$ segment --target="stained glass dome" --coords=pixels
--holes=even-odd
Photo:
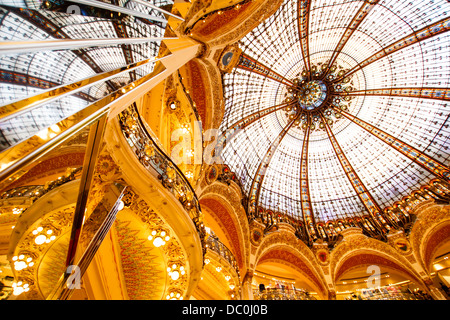
[[[284,213],[299,219],[311,218],[318,222],[377,213],[412,192],[414,187],[437,177],[448,178],[448,167],[450,138],[449,119],[450,33],[450,3],[444,0],[431,2],[386,0],[382,1],[315,0],[309,1],[286,0],[277,12],[254,29],[238,43],[242,53],[237,67],[223,76],[225,104],[225,114],[220,130],[223,135],[239,127],[239,132],[230,134],[221,155],[227,165],[236,173],[249,200],[249,211],[261,209]]]

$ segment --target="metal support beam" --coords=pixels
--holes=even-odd
[[[119,38],[128,38],[127,29],[127,28],[126,24],[125,24],[120,21],[113,21],[113,26],[118,37]],[[123,46],[122,44],[122,49],[125,60],[127,64],[132,64],[134,61],[132,49],[130,45],[126,44],[124,44]],[[136,80],[136,74],[134,71],[130,73],[130,80],[132,81]]]
[[[25,86],[47,90],[51,88],[53,89],[61,84],[49,81],[48,80],[32,76],[28,74],[21,73],[8,70],[0,69],[0,83],[8,83],[16,85]],[[96,100],[95,98],[83,92],[79,92],[74,94],[79,98],[89,102],[92,102]],[[3,105],[0,109],[0,118],[2,118],[4,107]],[[7,119],[3,119],[4,122]]]
[[[91,77],[85,78],[69,84],[58,85],[36,95],[19,100],[0,107],[0,122],[8,120],[10,118],[31,110],[41,105],[46,104],[56,99],[59,99],[65,96],[75,94],[82,94],[88,96],[80,91],[99,83],[107,81],[121,75],[132,71],[145,65],[166,59],[171,55],[157,59],[153,58],[147,59],[109,71],[98,74]],[[0,76],[3,74],[0,69]],[[91,97],[93,101],[97,100]]]
[[[239,56],[239,61],[236,67],[256,73],[276,81],[288,86],[294,86],[294,83],[274,71],[270,68],[259,62],[255,59],[243,53]]]
[[[380,222],[380,216],[382,212],[381,208],[376,202],[365,186],[348,160],[346,156],[335,137],[325,118],[321,115],[322,120],[325,125],[326,131],[337,157],[350,183],[360,199],[366,209],[375,222],[378,223]]]
[[[305,131],[305,135],[303,140],[301,157],[300,162],[300,198],[302,213],[302,217],[309,234],[313,232],[315,233],[314,227],[315,225],[315,221],[314,214],[311,202],[310,191],[309,187],[308,166],[308,152],[310,132],[311,131],[310,127],[312,119],[310,114],[308,112],[307,117],[307,127]]]
[[[161,37],[145,37],[143,38],[126,38],[112,39],[108,38],[90,39],[64,39],[32,41],[16,41],[0,42],[0,54],[17,54],[48,50],[69,50],[90,47],[98,47],[129,44],[136,44],[161,41],[171,39],[177,39],[172,37],[167,38]]]
[[[137,17],[154,21],[158,22],[167,23],[167,20],[157,17],[138,11],[107,3],[101,1],[91,0],[69,0],[72,2],[103,9],[109,10],[115,12],[117,12],[131,16]]]
[[[376,89],[360,90],[348,92],[339,92],[335,95],[346,96],[386,96],[409,97],[413,98],[434,99],[450,101],[450,89],[446,88],[417,88],[409,87],[407,88],[390,88]]]
[[[8,7],[9,11],[27,21],[48,34],[53,38],[58,39],[70,39],[70,36],[64,32],[61,28],[52,21],[45,16],[34,10],[32,10],[21,8]],[[102,68],[95,61],[86,50],[82,49],[71,50],[72,52],[91,68],[95,73],[99,73],[103,72]],[[110,89],[116,90],[116,86],[112,82],[108,81],[107,84]]]
[[[96,102],[79,111],[71,117],[62,120],[51,127],[47,128],[46,133],[54,132],[52,128],[57,128],[61,131],[54,137],[48,133],[46,138],[39,133],[24,141],[7,149],[0,153],[0,164],[3,168],[0,172],[0,182],[4,181],[18,171],[34,162],[38,161],[45,155],[63,143],[83,130],[83,129],[92,124],[108,113],[109,109],[108,102],[113,95],[109,95],[103,99]]]
[[[84,159],[83,170],[80,182],[80,187],[74,214],[68,251],[67,255],[66,266],[72,265],[73,264],[83,221],[85,216],[86,207],[89,193],[92,182],[98,155],[99,155],[107,120],[107,116],[105,115],[98,121],[91,125]]]
[[[357,12],[349,24],[336,47],[331,57],[323,74],[325,77],[328,71],[334,63],[349,39],[370,11],[380,0],[366,0]]]
[[[182,17],[178,16],[167,11],[152,4],[148,2],[140,0],[131,0],[132,2],[140,4],[156,10],[171,17],[175,18],[182,21],[185,21]]]
[[[300,0],[298,6],[298,23],[300,42],[305,69],[307,70],[309,79],[311,79],[310,74],[311,66],[310,62],[309,45],[309,20],[310,12],[311,0]]]
[[[78,280],[80,280],[88,268],[104,239],[109,232],[116,218],[117,214],[123,207],[122,199],[127,187],[116,184],[113,188],[110,186],[107,191],[106,195],[91,215],[101,219],[101,223],[97,223],[100,225],[84,251],[81,256],[77,264],[71,264],[64,274],[60,278],[57,284],[50,294],[45,298],[48,300],[68,300],[76,289],[77,288],[71,287],[75,285],[69,281],[71,276],[70,270],[72,272],[74,268],[79,268],[77,274]],[[111,205],[110,198],[114,198],[115,202]],[[121,193],[117,197],[117,191]],[[92,221],[90,222],[94,224],[96,222]]]
[[[109,118],[115,117],[125,108],[145,94],[161,81],[174,72],[181,66],[194,57],[197,52],[199,45],[184,45],[180,44],[179,49],[175,48],[170,56],[167,57],[167,61],[158,61],[153,72],[143,77],[138,79],[121,90],[110,94],[79,111],[72,116],[62,120],[46,130],[48,132],[53,128],[57,127],[59,131],[55,136],[51,134],[44,138],[40,133],[11,147],[0,153],[0,182],[1,182],[12,176],[17,171],[40,159],[46,154],[71,137],[98,120],[104,115],[107,114]]]
[[[249,191],[248,212],[251,213],[251,207],[254,207],[255,213],[257,214],[258,205],[262,186],[266,171],[278,147],[287,133],[293,125],[298,118],[300,117],[301,113],[300,113],[286,125],[275,139],[271,144],[268,149],[262,160],[261,160],[257,169]]]

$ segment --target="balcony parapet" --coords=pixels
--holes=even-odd
[[[226,260],[235,270],[238,276],[239,277],[240,277],[239,268],[236,260],[232,252],[221,242],[217,236],[210,234],[209,234],[207,238],[206,243],[207,249],[215,252],[220,256]]]
[[[254,300],[315,300],[317,299],[306,291],[294,288],[267,288],[263,290],[255,290],[253,296],[254,294]]]
[[[198,199],[193,188],[187,179],[178,167],[164,151],[158,140],[148,128],[141,118],[137,109],[136,105],[133,104],[118,115],[118,119],[123,136],[138,160],[148,172],[159,179],[164,188],[170,191],[188,213],[194,224],[201,240],[203,255],[206,253],[206,233],[203,221],[203,217]]]

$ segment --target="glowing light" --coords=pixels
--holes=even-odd
[[[23,293],[24,292],[24,288],[22,287],[15,287],[13,291],[13,295],[17,296]]]
[[[118,210],[119,211],[123,210],[123,209],[125,205],[123,201],[120,201],[118,205],[117,211]]]
[[[157,237],[153,240],[153,244],[155,247],[159,247],[165,244],[165,243],[162,238],[158,237]]]
[[[171,276],[171,279],[175,281],[176,280],[178,280],[180,275],[178,271],[173,271],[170,276]]]
[[[13,208],[12,211],[13,214],[21,214],[23,211],[23,209],[19,208]]]
[[[28,266],[27,265],[24,261],[16,261],[14,264],[14,266],[15,270],[19,271],[24,269]]]
[[[39,245],[41,245],[46,242],[47,239],[45,235],[40,235],[35,238],[35,243]]]
[[[46,129],[44,129],[36,133],[37,136],[43,140],[47,140],[48,138],[48,130]]]
[[[58,125],[54,124],[55,125],[50,126],[50,128],[53,132],[57,133],[61,131],[60,127]]]

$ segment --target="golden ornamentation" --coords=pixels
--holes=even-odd
[[[426,241],[427,233],[435,226],[449,219],[450,207],[444,207],[430,203],[430,204],[424,207],[420,211],[416,213],[417,219],[412,228],[410,233],[409,240],[411,244],[413,250],[417,258],[420,262],[423,268],[427,270],[425,263],[423,254]]]
[[[231,72],[238,63],[239,61],[239,57],[242,52],[242,51],[237,44],[233,44],[225,47],[222,51],[220,55],[220,58],[217,63],[219,68],[222,72],[229,73]]]
[[[164,246],[163,254],[165,255],[168,267],[177,264],[184,267],[185,275],[180,275],[175,281],[168,275],[168,285],[166,286],[166,290],[162,297],[164,297],[172,292],[179,292],[183,296],[187,289],[188,285],[189,271],[189,267],[186,263],[187,259],[183,249],[177,239],[173,236],[174,232],[170,231],[171,236]],[[148,204],[134,191],[129,187],[125,192],[122,200],[129,209],[144,223],[145,223],[150,230],[161,228],[167,230],[171,230],[170,228]]]
[[[258,2],[258,6],[249,12],[248,11],[244,12],[243,16],[244,20],[237,26],[231,29],[227,27],[228,32],[222,32],[221,36],[214,38],[206,43],[211,47],[221,46],[233,43],[239,40],[258,25],[261,21],[269,17],[279,8],[283,1],[281,0],[265,1],[257,0],[259,1],[253,0],[254,2]]]
[[[91,214],[103,198],[105,193],[106,187],[116,181],[123,181],[121,171],[110,155],[109,151],[103,146],[97,160],[96,165],[94,172],[93,181],[90,188],[89,193],[88,201],[86,207],[86,213]]]
[[[317,284],[322,289],[326,288],[326,281],[319,264],[316,265],[311,262],[318,262],[312,250],[308,247],[291,232],[281,231],[277,231],[266,235],[260,245],[256,255],[256,264],[262,256],[271,250],[275,250],[278,248],[285,246],[294,252],[295,255],[299,256],[305,265],[317,279],[315,282],[310,276],[311,280]]]
[[[215,199],[218,197],[219,201],[223,201],[229,205],[233,210],[231,217],[237,220],[238,232],[240,240],[238,241],[243,244],[242,252],[238,253],[234,252],[238,261],[244,265],[239,264],[241,269],[247,267],[249,263],[250,241],[246,241],[250,238],[250,231],[247,216],[243,207],[240,201],[242,199],[242,195],[239,190],[241,189],[232,181],[229,187],[219,182],[215,182],[201,191],[199,199],[206,199],[210,198]],[[233,225],[237,225],[235,221]]]
[[[240,281],[240,276],[232,266],[228,264],[226,264],[222,258],[217,252],[208,250],[206,257],[207,263],[205,263],[204,271],[202,272],[207,272],[221,284],[219,286],[223,288],[229,288],[228,294],[230,299],[236,299],[238,296],[241,288]]]
[[[330,269],[333,281],[336,281],[336,273],[338,270],[340,265],[351,256],[355,256],[367,254],[369,251],[373,255],[383,257],[399,268],[403,267],[403,271],[408,273],[412,276],[419,278],[414,268],[406,258],[390,245],[384,242],[370,238],[360,233],[354,232],[344,234],[344,239],[332,250],[330,258]],[[339,270],[341,274],[344,270]]]
[[[391,229],[391,230],[387,236],[388,240],[388,244],[389,244],[397,250],[397,251],[406,256],[410,254],[412,250],[411,246],[405,234],[402,230],[395,232],[395,230]]]
[[[114,223],[120,249],[121,263],[128,295],[132,300],[151,299],[160,299],[163,295],[165,276],[165,270],[160,264],[158,257],[158,249],[152,246],[151,243],[144,238],[139,237],[139,231],[130,226],[130,220],[122,221],[119,217]]]
[[[261,243],[264,236],[264,226],[255,220],[253,220],[250,224],[250,242],[251,242],[253,246],[258,247]]]
[[[329,265],[330,259],[329,260],[330,254],[329,249],[327,244],[322,241],[318,241],[312,244],[312,250],[314,253],[318,262],[321,266],[325,266]],[[323,268],[324,271],[328,268]]]
[[[50,244],[45,242],[39,245],[35,241],[36,235],[31,232],[41,226],[44,229],[51,229],[53,236],[58,237],[71,229],[72,221],[72,216],[76,206],[72,205],[54,212],[47,213],[40,219],[35,222],[29,227],[20,240],[14,251],[13,256],[27,255],[33,257],[34,264],[24,269],[20,270],[14,272],[16,282],[22,281],[29,284],[29,292],[22,293],[26,299],[42,299],[42,293],[38,287],[37,278],[37,273],[39,265],[43,256]],[[13,265],[13,260],[9,262]]]

